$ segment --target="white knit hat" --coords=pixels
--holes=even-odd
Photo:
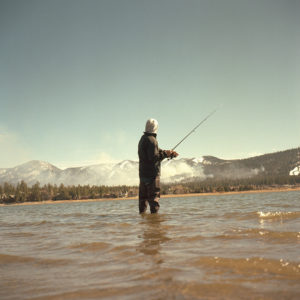
[[[158,124],[157,120],[150,118],[152,119],[147,120],[145,128],[145,132],[150,133],[157,133],[158,128]]]

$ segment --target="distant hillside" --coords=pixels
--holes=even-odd
[[[214,177],[219,178],[242,178],[249,177],[260,174],[261,175],[289,175],[291,170],[300,165],[299,158],[300,148],[296,148],[288,150],[258,156],[244,159],[228,160],[224,160],[217,158],[209,156],[204,156],[204,160],[212,162],[210,164],[206,164],[204,173],[207,175],[210,174],[214,174]]]

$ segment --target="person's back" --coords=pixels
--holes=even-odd
[[[162,159],[166,157],[166,155],[163,151],[158,148],[158,144],[156,138],[156,133],[149,133],[145,132],[141,138],[138,146],[139,164],[139,174],[140,178],[154,178],[160,174],[160,163]]]

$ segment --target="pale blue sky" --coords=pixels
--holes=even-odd
[[[300,0],[294,0],[184,0],[134,0],[94,0],[40,0],[32,1],[0,0],[0,167],[12,167],[32,159],[44,160],[61,167],[83,165],[100,162],[128,159],[137,159],[137,144],[148,118],[156,118],[160,126],[158,138],[161,149],[172,148],[182,137],[215,108],[222,104],[221,108],[177,149],[181,157],[199,157],[203,155],[212,155],[222,158],[239,158],[297,147],[300,142]]]

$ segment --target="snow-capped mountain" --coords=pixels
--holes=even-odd
[[[61,171],[60,169],[54,166],[49,163],[42,161],[33,160],[33,161],[28,162],[13,168],[0,169],[0,183],[8,182],[14,184],[18,183],[22,180],[29,184],[33,184],[38,181],[42,183],[56,183],[56,179],[59,175]]]
[[[177,182],[189,180],[202,180],[208,178],[242,178],[260,175],[300,175],[300,168],[297,156],[300,150],[299,148],[244,159],[234,160],[225,160],[210,156],[205,156],[198,158],[178,158],[170,160],[163,160],[162,167],[161,181],[167,183]],[[126,160],[118,163],[100,164],[82,167],[69,168],[62,170],[47,162],[34,160],[12,168],[0,169],[0,184],[6,182],[16,184],[23,180],[29,185],[35,184],[38,181],[41,185],[48,184],[83,185],[87,184],[92,185],[137,185],[139,180],[138,175],[138,161]]]
[[[138,175],[138,162],[136,161],[127,160],[114,164],[100,164],[82,167],[67,168],[63,170],[56,167],[47,162],[34,160],[12,168],[0,169],[0,183],[8,182],[14,184],[16,184],[23,180],[30,185],[34,184],[38,181],[42,185],[50,183],[53,184],[58,184],[62,183],[66,185],[83,185],[87,184],[92,185],[137,185],[139,180]],[[204,177],[203,168],[202,163],[203,159],[178,159],[176,160],[165,160],[162,164],[162,181],[168,182],[173,181],[180,181],[180,180],[192,177]]]

